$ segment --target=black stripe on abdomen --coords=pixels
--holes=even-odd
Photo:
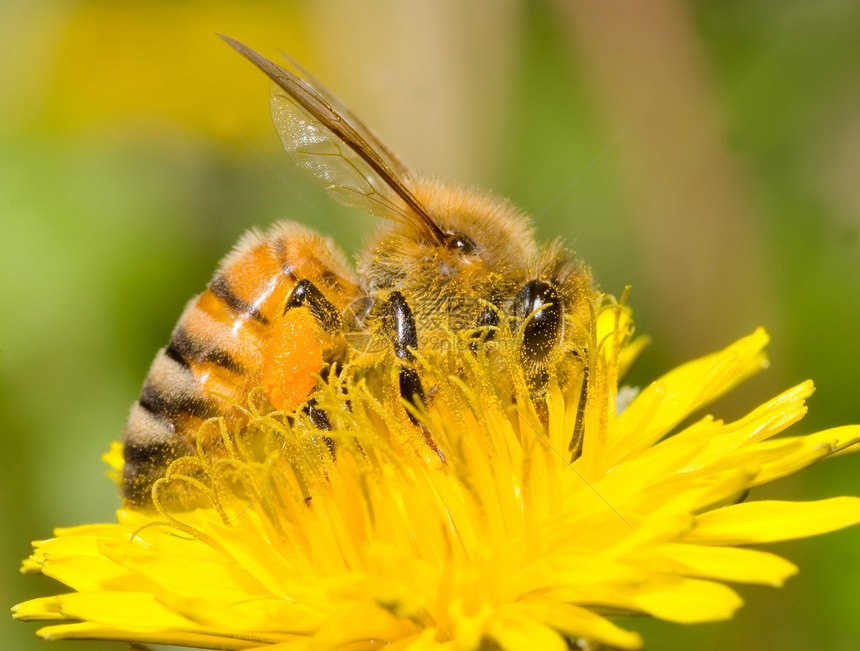
[[[158,442],[153,442],[142,444],[125,441],[123,448],[123,452],[125,463],[140,466],[150,465],[162,468],[166,467],[170,462],[179,456],[177,447],[174,443]]]
[[[190,362],[209,362],[226,369],[238,375],[245,374],[245,367],[233,358],[227,351],[215,346],[208,346],[192,337],[185,329],[180,326],[173,331],[169,345],[165,350],[165,354],[171,359],[186,368],[190,368]]]
[[[247,318],[252,318],[263,324],[268,324],[268,319],[256,309],[233,293],[225,276],[221,274],[212,281],[209,286],[209,290],[220,300],[234,313]]]
[[[152,489],[155,482],[160,478],[165,476],[165,472],[170,463],[187,453],[184,449],[175,444],[160,442],[151,442],[138,444],[126,441],[123,447],[124,460],[122,486],[124,497],[134,504],[139,505],[151,504],[152,499]]]
[[[167,395],[148,381],[144,386],[139,399],[140,406],[151,414],[172,419],[180,415],[185,414],[205,419],[218,415],[216,407],[210,402],[197,396],[179,395]]]
[[[176,331],[174,331],[168,346],[164,351],[167,357],[168,357],[184,368],[189,369],[190,367],[189,361],[185,354],[183,354],[181,346],[176,344]]]

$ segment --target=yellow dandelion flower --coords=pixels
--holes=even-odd
[[[423,385],[437,387],[417,427],[385,381],[357,374],[319,399],[334,428],[321,433],[305,417],[249,408],[250,424],[240,433],[221,431],[228,454],[218,460],[200,456],[177,461],[153,489],[158,510],[120,509],[117,523],[58,530],[55,539],[39,542],[23,571],[51,575],[73,591],[20,604],[14,609],[17,619],[55,622],[38,632],[47,639],[106,639],[224,649],[274,647],[280,649],[568,649],[573,640],[583,647],[641,648],[641,637],[616,625],[611,618],[636,612],[683,624],[728,619],[742,602],[725,581],[779,586],[798,569],[780,557],[746,546],[828,532],[860,521],[860,498],[840,497],[813,502],[744,501],[748,490],[858,445],[860,426],[842,427],[810,435],[774,437],[803,417],[813,384],[803,382],[733,423],[705,416],[686,426],[687,417],[761,368],[768,336],[761,329],[719,352],[681,366],[637,393],[618,391],[618,381],[642,348],[625,309],[609,304],[602,309],[589,351],[587,392],[581,372],[550,372],[546,392],[536,401],[514,357],[504,352],[514,336],[505,332],[476,352],[452,335],[450,350],[422,362]],[[118,471],[122,462],[117,446],[108,457]],[[177,496],[198,501],[195,508],[180,508]]]

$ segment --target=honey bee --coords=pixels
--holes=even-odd
[[[440,330],[472,331],[471,337],[491,339],[504,318],[518,323],[521,330],[519,355],[526,373],[538,391],[552,353],[583,338],[571,322],[590,323],[589,303],[595,297],[590,271],[558,242],[539,247],[528,218],[507,202],[489,194],[423,177],[416,174],[338,99],[296,64],[305,81],[235,40],[221,36],[231,46],[263,71],[272,81],[271,107],[274,123],[289,157],[341,204],[362,209],[387,220],[357,256],[355,272],[333,242],[294,222],[279,222],[264,232],[247,232],[219,266],[206,290],[187,304],[165,348],[157,352],[138,400],[132,407],[124,435],[123,493],[129,504],[147,503],[152,486],[173,459],[194,453],[201,424],[215,415],[234,422],[242,416],[237,408],[255,387],[262,387],[273,407],[287,411],[303,408],[321,430],[329,428],[325,412],[314,408],[313,393],[319,378],[337,370],[361,353],[347,341],[352,336],[385,343],[371,358],[397,365],[400,396],[415,406],[429,398],[415,365],[415,355],[438,346]]]

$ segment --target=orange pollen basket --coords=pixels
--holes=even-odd
[[[317,324],[309,308],[300,306],[289,311],[280,319],[276,321],[266,349],[262,371],[262,385],[272,404],[278,409],[293,409],[306,400],[316,383],[316,375],[321,371],[323,364],[322,352],[316,337]]]

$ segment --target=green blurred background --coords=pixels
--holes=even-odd
[[[373,226],[373,219],[337,206],[290,167],[268,119],[267,86],[263,76],[213,35],[222,31],[275,58],[282,47],[317,73],[418,169],[491,188],[537,216],[538,232],[546,240],[562,234],[591,266],[604,291],[617,294],[630,283],[638,328],[655,340],[631,381],[642,384],[686,359],[718,349],[762,324],[772,333],[771,368],[713,407],[719,416],[735,417],[808,376],[819,386],[797,434],[860,421],[856,387],[860,348],[860,4],[853,0],[682,2],[559,1],[273,2],[10,2],[0,5],[0,272],[3,310],[0,319],[0,517],[0,601],[8,606],[61,588],[49,579],[17,574],[32,539],[48,537],[54,527],[110,520],[119,500],[99,457],[117,437],[156,349],[164,343],[185,302],[203,288],[218,261],[246,228],[290,217],[331,235],[351,254]],[[784,589],[739,588],[748,603],[731,622],[687,627],[640,620],[624,622],[643,631],[649,649],[860,649],[860,529],[825,536],[771,547],[802,567]],[[860,457],[835,458],[752,496],[809,499],[860,492]],[[33,637],[37,626],[0,618],[3,649],[48,648]],[[81,642],[75,648],[121,648]]]

